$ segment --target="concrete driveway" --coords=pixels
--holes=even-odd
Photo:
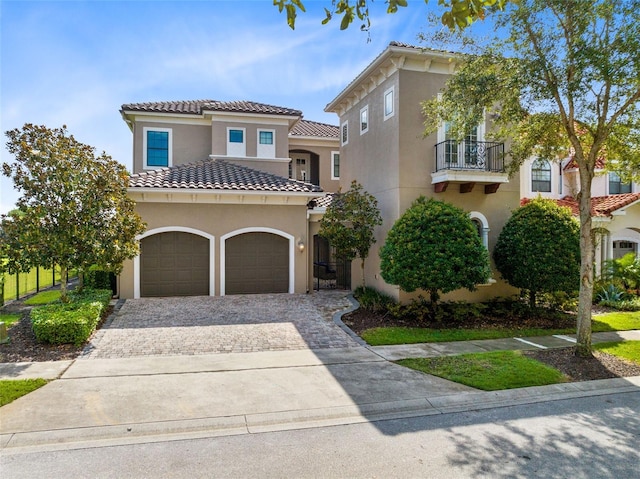
[[[313,294],[293,295],[284,294],[244,295],[217,297],[188,297],[128,299],[95,336],[85,350],[82,358],[89,359],[101,358],[108,359],[148,356],[212,354],[357,347],[357,343],[332,321],[333,313],[348,308],[350,304],[345,291],[321,291]]]

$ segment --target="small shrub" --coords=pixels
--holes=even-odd
[[[91,303],[76,303],[47,305],[32,310],[31,315],[33,330],[38,341],[53,344],[64,344],[71,343],[78,346],[87,340],[97,325],[103,307],[98,301]]]
[[[38,341],[53,344],[64,344],[71,343],[78,346],[85,342],[94,331],[104,310],[108,306],[111,296],[111,290],[98,290],[86,289],[81,292],[72,292],[70,295],[71,303],[63,303],[59,302],[36,308],[31,311],[32,328]]]
[[[111,290],[111,273],[107,271],[97,270],[90,270],[84,273],[84,284],[85,288],[98,289],[106,289]]]
[[[547,306],[550,310],[567,311],[576,311],[578,304],[578,296],[577,292],[569,293],[562,291],[555,291],[557,292],[544,293],[540,295],[540,303]]]
[[[85,288],[79,292],[74,291],[70,292],[70,297],[72,302],[84,303],[89,302],[98,302],[102,305],[103,309],[107,307],[111,301],[112,293],[110,289],[99,289]]]
[[[596,303],[609,302],[618,302],[622,300],[625,294],[625,291],[613,284],[608,284],[608,285],[599,289],[596,295]]]
[[[354,296],[363,308],[370,311],[384,313],[388,312],[389,308],[394,306],[396,304],[395,300],[391,297],[370,287],[358,287],[354,292]]]
[[[637,298],[626,300],[617,300],[619,301],[611,300],[606,300],[600,301],[599,305],[622,311],[640,311],[640,297],[635,297]]]

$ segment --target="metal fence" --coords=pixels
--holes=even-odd
[[[468,170],[480,170],[494,172],[504,172],[504,143],[493,142],[471,141],[465,140],[460,142],[453,140],[446,140],[435,145],[436,163],[436,172],[445,169]]]
[[[61,279],[59,269],[55,268],[46,269],[46,268],[37,267],[26,273],[5,274],[4,277],[3,287],[0,285],[2,299],[1,304],[9,300],[17,299],[34,292],[38,292],[42,289],[50,287],[60,283]],[[69,276],[67,275],[67,282]]]

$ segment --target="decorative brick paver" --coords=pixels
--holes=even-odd
[[[121,358],[157,355],[190,355],[222,353],[357,347],[357,343],[333,322],[332,315],[337,311],[344,310],[350,305],[345,292],[333,291],[323,291],[305,295],[272,294],[262,295],[240,295],[217,297],[148,298],[127,300],[106,324],[96,334],[84,351],[82,358]]]

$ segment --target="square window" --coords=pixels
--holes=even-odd
[[[259,143],[261,144],[268,145],[272,145],[273,143],[273,132],[271,131],[260,131],[259,134]]]
[[[244,131],[242,130],[230,129],[229,132],[229,142],[232,143],[243,143],[244,141]]]

